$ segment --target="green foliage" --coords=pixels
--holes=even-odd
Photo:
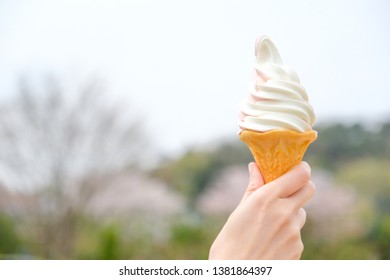
[[[254,161],[247,147],[236,139],[236,141],[222,143],[213,149],[193,150],[189,151],[179,158],[164,162],[158,169],[154,171],[154,175],[163,180],[175,190],[185,195],[189,199],[190,209],[192,205],[197,198],[217,175],[220,170],[227,166],[237,164],[246,164],[251,161]]]
[[[355,187],[366,196],[371,196],[390,197],[390,159],[385,159],[370,157],[372,158],[366,158],[355,160],[346,164],[340,168],[336,173],[338,180],[343,183],[347,183],[351,184]]]
[[[375,222],[370,231],[368,237],[369,242],[375,246],[377,254],[379,259],[385,259],[390,260],[390,212],[385,215],[377,217]]]
[[[166,164],[155,173],[174,189],[188,198],[188,208],[193,210],[196,199],[215,175],[219,167],[215,165],[215,161],[205,152],[200,152],[190,151],[177,160]]]
[[[303,260],[362,260],[371,259],[375,258],[374,249],[372,244],[368,243],[361,239],[351,239],[339,241],[332,241],[316,240],[314,235],[312,238],[308,238],[304,239],[305,248],[302,257]]]
[[[198,223],[188,223],[184,221],[177,221],[172,223],[169,228],[169,233],[168,237],[161,239],[152,237],[151,232],[147,229],[139,229],[132,233],[126,232],[124,224],[117,222],[113,222],[107,225],[96,223],[84,228],[84,232],[80,232],[78,243],[78,252],[75,258],[84,259],[154,259],[207,259],[210,246],[223,222],[217,222],[205,219]]]
[[[101,232],[99,237],[100,248],[98,256],[99,259],[107,260],[111,260],[118,259],[119,257],[120,235],[118,227],[114,225],[109,225],[105,227],[104,227]]]
[[[348,125],[338,123],[326,126],[319,126],[317,129],[319,133],[319,138],[308,148],[307,157],[311,163],[326,169],[334,171],[341,165],[351,161],[367,157],[386,158],[390,158],[390,122],[385,123],[376,130],[367,127],[360,124]]]
[[[197,193],[200,193],[202,188],[212,175],[213,171],[213,164],[212,160],[206,152],[200,152],[190,151],[177,160],[172,161],[165,164],[155,172],[157,175],[164,180],[176,190],[187,196],[193,196]]]
[[[165,258],[172,259],[205,259],[208,257],[208,253],[210,245],[211,245],[210,240],[211,235],[207,228],[201,225],[192,225],[184,223],[179,224],[174,224],[171,229],[171,237],[168,243],[164,244],[164,246],[160,248]]]
[[[9,216],[2,213],[0,213],[0,257],[2,254],[7,255],[19,253],[21,242],[16,231],[14,222]]]

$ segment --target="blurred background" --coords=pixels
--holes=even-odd
[[[318,140],[310,146],[305,158],[311,165],[317,190],[314,198],[307,206],[308,220],[302,234],[305,246],[303,259],[390,259],[390,86],[388,82],[390,58],[390,37],[388,33],[390,5],[386,0],[354,1],[260,1],[241,0],[209,1],[167,1],[0,0],[0,259],[206,259],[211,244],[231,212],[240,200],[248,181],[247,164],[253,160],[246,146],[237,138],[238,102],[246,96],[253,69],[254,42],[257,36],[266,34],[275,42],[285,63],[291,65],[299,75],[317,115]]]

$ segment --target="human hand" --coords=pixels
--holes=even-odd
[[[300,259],[303,249],[303,245],[300,232],[306,220],[306,213],[303,207],[314,194],[314,185],[310,180],[310,166],[305,162],[300,163],[288,172],[277,179],[265,185],[260,172],[256,164],[252,162],[249,166],[249,183],[246,191],[240,203],[230,216],[211,247],[208,259]]]

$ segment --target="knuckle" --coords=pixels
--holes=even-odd
[[[296,260],[300,259],[304,250],[304,245],[302,241],[300,240],[294,244],[294,249],[292,251],[292,259],[296,259]]]
[[[307,184],[307,187],[308,191],[307,189],[309,199],[310,199],[314,196],[315,192],[315,187],[313,182],[311,181],[310,180]]]
[[[301,209],[302,215],[301,213],[302,224],[304,225],[306,223],[307,215],[306,211],[302,208],[301,207],[302,211]]]
[[[309,181],[310,179],[310,172],[306,169],[303,167],[298,169],[299,171],[299,175],[298,173],[300,180],[303,184]]]
[[[315,190],[315,186],[313,182],[310,180],[309,180],[307,184],[308,188],[309,188],[310,192],[314,194]]]
[[[302,241],[300,241],[299,243],[298,241],[296,248],[295,256],[298,260],[300,258],[304,250],[304,245]]]
[[[250,183],[249,181],[248,188],[246,188],[250,191],[254,191],[255,190],[259,187],[257,183],[258,182],[251,181]]]
[[[302,243],[300,232],[300,229],[298,227],[294,227],[294,232],[292,236],[293,241],[297,243]]]

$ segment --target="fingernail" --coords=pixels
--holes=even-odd
[[[303,161],[302,164],[305,169],[309,172],[310,175],[311,172],[311,168],[307,162]]]

